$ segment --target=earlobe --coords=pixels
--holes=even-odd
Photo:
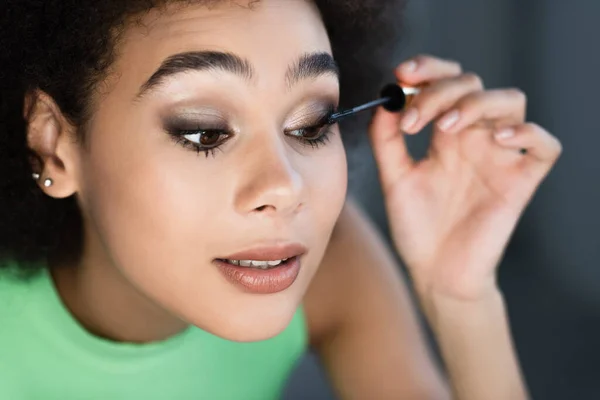
[[[32,153],[31,161],[33,173],[32,178],[36,180],[44,192],[48,195],[55,198],[64,198],[69,197],[77,191],[75,172],[78,166],[78,149],[73,147],[78,147],[77,141],[73,140],[75,129],[64,116],[58,106],[50,96],[40,91],[36,91],[27,95],[24,102],[24,118],[26,119],[27,139],[28,146]]]

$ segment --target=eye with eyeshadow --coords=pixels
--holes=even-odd
[[[216,151],[226,142],[234,136],[234,131],[223,119],[213,120],[207,120],[206,118],[185,116],[186,117],[178,117],[167,120],[165,124],[165,130],[175,142],[183,147],[199,154],[202,152],[207,156],[211,155],[215,156]]]
[[[310,146],[315,149],[328,142],[333,132],[332,126],[329,122],[330,117],[336,112],[336,108],[334,104],[330,104],[325,108],[325,112],[318,112],[316,118],[306,119],[306,122],[302,123],[300,128],[296,129],[290,129],[286,130],[286,134],[296,138],[303,144]]]
[[[199,154],[203,152],[208,158],[209,155],[216,156],[216,152],[229,140],[235,136],[235,132],[224,120],[212,121],[204,121],[187,117],[169,119],[165,124],[165,130],[175,142],[183,147]],[[317,113],[311,113],[313,116],[303,118],[294,124],[298,126],[284,130],[285,134],[296,139],[301,143],[315,149],[328,142],[332,133],[332,126],[328,122],[329,118],[337,111],[332,103]]]

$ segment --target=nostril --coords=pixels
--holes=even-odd
[[[265,205],[262,206],[258,207],[255,209],[258,211],[263,211],[268,207]]]

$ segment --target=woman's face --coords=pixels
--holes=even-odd
[[[175,315],[210,332],[234,340],[258,340],[277,334],[285,327],[297,309],[322,258],[346,196],[347,174],[345,153],[337,127],[316,128],[338,103],[339,85],[328,37],[316,6],[306,0],[262,0],[250,9],[246,2],[213,7],[187,6],[146,14],[139,23],[132,24],[122,37],[109,79],[101,88],[86,147],[82,151],[78,194],[87,224],[88,239],[95,236],[109,263],[143,294]],[[283,258],[288,244],[290,255],[301,253],[298,267],[293,259],[282,266],[266,270],[250,266],[227,266],[218,259],[259,248],[272,248],[276,253],[261,252],[234,257],[259,261]]]

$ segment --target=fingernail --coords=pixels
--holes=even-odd
[[[401,72],[407,73],[411,73],[415,71],[417,68],[417,62],[413,60],[411,60],[401,64],[400,68]]]
[[[402,130],[407,131],[411,129],[417,122],[419,117],[419,114],[417,109],[413,107],[406,110],[401,122],[401,126]]]
[[[441,118],[438,123],[438,128],[442,130],[443,131],[447,131],[456,125],[460,117],[460,115],[459,111],[455,110],[448,113]]]
[[[515,135],[515,131],[513,129],[509,128],[506,128],[499,131],[495,134],[495,137],[500,140],[501,140],[513,137]]]

